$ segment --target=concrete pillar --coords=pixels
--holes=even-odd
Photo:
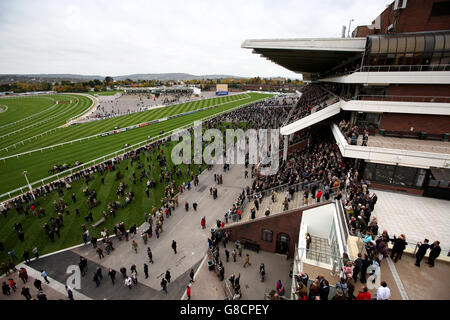
[[[357,85],[356,85],[354,97],[355,95],[355,97],[359,95],[359,86]]]
[[[283,160],[286,161],[287,161],[288,146],[289,142],[289,136],[287,135],[284,136],[284,141],[283,156]]]

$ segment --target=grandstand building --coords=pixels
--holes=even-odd
[[[307,91],[315,88],[322,91],[320,103],[305,112],[292,115],[287,125],[281,128],[281,132],[285,137],[319,123],[329,123],[342,155],[346,158],[354,159],[355,168],[367,179],[379,188],[399,190],[427,196],[450,199],[450,145],[448,141],[450,132],[450,1],[397,0],[393,2],[368,26],[359,26],[352,32],[353,38],[337,38],[246,40],[242,46],[294,72],[302,73],[305,79],[310,79],[310,84],[302,90]],[[353,140],[339,126],[344,119],[350,127],[357,126],[359,133]],[[363,143],[364,130],[368,131],[367,143]]]
[[[242,47],[296,73],[301,73],[307,85],[300,89],[302,95],[279,130],[284,139],[283,159],[288,160],[288,147],[293,135],[308,130],[317,134],[329,128],[343,159],[377,190],[400,191],[411,194],[450,200],[450,18],[450,1],[395,0],[370,25],[357,27],[349,38],[254,39],[244,41]],[[360,235],[350,232],[350,216],[342,201],[332,200],[306,204],[295,197],[289,202],[289,210],[269,199],[271,190],[283,195],[289,188],[285,186],[263,192],[260,212],[270,207],[270,215],[258,214],[249,219],[251,203],[244,201],[242,207],[242,221],[226,226],[233,239],[243,242],[247,248],[277,253],[293,259],[292,276],[306,270],[314,273],[330,270],[337,282],[342,275],[343,255],[347,254],[353,261],[364,249]],[[396,299],[409,299],[401,282],[397,280]],[[408,230],[411,245],[422,239],[425,226],[415,234]],[[304,240],[307,233],[312,237],[312,247]],[[405,272],[400,275],[406,282],[411,275]],[[297,285],[293,276],[291,294]],[[397,274],[394,267],[390,266],[390,273]]]

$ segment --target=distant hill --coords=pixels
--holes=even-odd
[[[239,77],[230,75],[195,75],[184,73],[157,73],[153,74],[135,74],[120,76],[112,77],[116,80],[122,80],[129,79],[134,81],[139,80],[158,80],[162,81],[179,80],[190,80],[211,79],[215,79],[234,78],[238,79],[243,77]]]
[[[238,79],[243,78],[241,77],[226,75],[193,75],[185,73],[155,73],[153,74],[135,74],[116,76],[112,76],[114,80],[124,80],[129,79],[133,81],[142,80],[153,80],[166,81],[175,80],[173,81],[188,80],[213,79],[233,78]],[[104,80],[105,76],[97,75],[88,75],[66,74],[0,74],[0,80],[7,81],[20,81],[36,79],[34,80],[60,81],[64,80],[69,81],[86,81],[98,79],[99,80]]]

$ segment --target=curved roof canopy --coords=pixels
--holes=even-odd
[[[313,38],[309,39],[274,39],[246,40],[241,46],[242,48],[253,49],[253,53],[259,54],[264,57],[294,72],[319,73],[323,73],[347,61],[359,58],[365,50],[366,38]]]

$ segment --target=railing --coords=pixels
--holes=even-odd
[[[368,142],[368,147],[374,147],[394,149],[405,150],[440,153],[450,154],[450,147],[440,146],[429,145],[425,144],[411,143],[400,143],[388,141],[371,141],[370,136]],[[423,141],[422,139],[418,141]],[[383,138],[386,139],[388,138]]]
[[[321,199],[323,201],[325,193],[324,191],[324,187],[323,183],[319,181],[320,182],[316,182],[304,185],[303,183],[299,183],[291,185],[288,183],[274,187],[261,191],[262,197],[270,196],[273,190],[279,194],[281,189],[284,193],[288,188],[295,187],[295,192],[302,191],[306,189],[311,190],[312,186],[317,186],[317,190],[321,189],[323,193]],[[252,200],[253,200],[255,195],[259,194],[259,192],[254,192],[249,195],[246,195],[245,199],[242,202],[240,206],[241,213],[243,213],[247,204]],[[330,188],[329,193],[330,198],[336,195],[340,187]],[[298,207],[290,208],[290,210],[299,208],[303,206],[307,206],[309,204],[303,204]]]
[[[356,100],[383,101],[393,101],[416,102],[424,102],[445,103],[450,103],[450,96],[409,96],[387,95],[359,95],[354,98]]]
[[[363,66],[354,72],[406,72],[429,71],[450,71],[450,64],[445,64],[443,65],[385,65]]]
[[[327,74],[322,75],[323,78],[330,78],[343,76],[351,74],[358,72],[394,72],[398,71],[403,72],[431,71],[450,71],[450,64],[444,64],[440,65],[382,65],[366,66],[360,67],[356,69]]]
[[[59,180],[65,178],[74,173],[79,172],[106,160],[111,160],[115,157],[123,155],[129,151],[137,149],[141,147],[164,139],[176,132],[188,129],[194,125],[194,122],[191,123],[154,137],[148,140],[145,140],[116,151],[75,167],[66,170],[54,175],[46,177],[37,181],[30,183],[31,187],[36,186],[35,188],[42,186],[55,180]],[[194,121],[202,121],[203,122],[234,110],[245,106],[251,104],[267,99],[266,97],[237,106],[234,108],[223,111]],[[15,189],[0,195],[0,199],[7,197],[9,199],[18,192],[21,193],[15,196],[19,196],[25,192],[29,192],[29,187],[27,185]],[[44,181],[48,181],[45,184]]]

